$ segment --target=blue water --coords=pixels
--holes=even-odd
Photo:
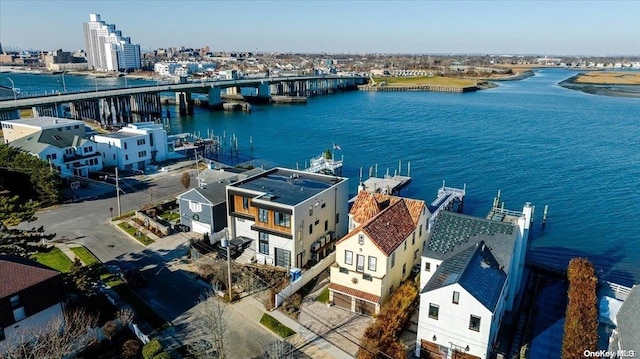
[[[507,208],[518,211],[527,200],[536,206],[536,220],[532,234],[531,259],[562,267],[571,256],[587,256],[595,263],[600,275],[605,279],[628,285],[640,282],[640,238],[638,234],[640,206],[640,146],[637,141],[640,136],[640,99],[596,96],[562,88],[557,83],[575,74],[565,70],[541,70],[533,77],[521,81],[501,82],[498,88],[463,94],[412,92],[390,93],[351,92],[310,99],[307,105],[279,105],[253,106],[251,113],[223,113],[197,109],[193,116],[179,117],[175,108],[171,106],[171,132],[200,132],[204,137],[210,129],[217,135],[238,136],[239,158],[294,168],[337,143],[343,149],[334,153],[345,158],[344,175],[350,178],[350,192],[355,193],[361,166],[366,178],[370,167],[377,164],[379,177],[389,169],[392,174],[402,160],[402,174],[406,174],[407,162],[411,163],[412,183],[400,193],[405,196],[431,201],[444,180],[452,187],[467,185],[465,213],[481,216],[486,214],[498,189]],[[541,229],[542,207],[549,205],[547,228]],[[85,79],[85,84],[92,85],[94,79]],[[251,136],[253,140],[253,150],[248,140]]]

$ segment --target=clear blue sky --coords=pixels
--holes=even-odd
[[[278,1],[112,0],[108,1],[52,0],[47,1],[25,0],[0,0],[0,41],[5,48],[53,50],[59,48],[69,51],[85,47],[82,24],[88,21],[90,13],[97,13],[144,49],[175,46],[200,47],[207,45],[214,51],[250,51],[378,53],[455,53],[589,55],[640,55],[640,1],[360,1]]]

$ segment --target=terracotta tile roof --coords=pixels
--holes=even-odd
[[[406,204],[405,200],[401,199],[388,207],[377,216],[373,218],[366,223],[362,225],[362,229],[372,241],[377,246],[388,256],[414,231],[416,227],[412,219]]]
[[[362,224],[369,220],[386,208],[402,199],[405,201],[410,213],[414,224],[418,224],[419,219],[421,215],[426,209],[424,201],[400,197],[377,193],[371,193],[364,191],[358,192],[358,194],[350,212],[356,222]]]
[[[329,288],[330,290],[344,294],[364,300],[369,302],[376,303],[380,303],[381,297],[368,293],[344,286],[333,283],[330,283]]]
[[[56,276],[61,273],[29,259],[13,255],[0,255],[0,289],[0,298],[6,297]]]

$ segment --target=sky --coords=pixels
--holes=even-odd
[[[85,49],[82,23],[89,21],[89,13],[99,13],[103,21],[114,25],[144,50],[182,46],[196,48],[207,46],[213,51],[234,51],[327,53],[480,54],[591,55],[603,56],[640,55],[640,1],[425,1],[399,1],[277,0],[273,1],[145,0],[0,0],[0,42],[5,49],[72,50]]]

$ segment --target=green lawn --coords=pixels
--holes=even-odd
[[[59,248],[53,247],[47,252],[40,252],[32,255],[31,258],[36,261],[42,264],[64,273],[70,272],[72,264],[72,262]]]
[[[325,303],[328,301],[329,297],[329,290],[330,289],[326,288],[317,296],[316,301],[320,302]]]
[[[125,222],[122,222],[117,225],[121,228],[126,232],[132,237],[140,242],[146,246],[152,243],[154,243],[154,241],[152,240],[144,234],[140,232],[139,231],[138,229],[132,226]],[[135,235],[138,234],[140,235]]]
[[[179,213],[173,212],[165,212],[160,215],[160,217],[163,219],[167,221],[172,221],[179,218],[180,217]]]
[[[287,327],[271,316],[265,313],[261,318],[260,323],[272,331],[280,336],[280,337],[285,338],[295,334],[295,331]]]
[[[74,248],[70,248],[73,253],[86,265],[88,266],[92,266],[94,264],[99,262],[97,258],[90,252],[84,247],[72,247]]]

